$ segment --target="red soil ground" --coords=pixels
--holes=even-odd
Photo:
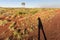
[[[45,21],[43,22],[43,26],[47,39],[48,40],[60,40],[60,11],[57,12],[53,14],[57,14],[55,16],[48,20],[46,18]],[[43,40],[44,40],[44,39],[41,29],[40,31],[40,39]]]

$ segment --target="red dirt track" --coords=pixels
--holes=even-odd
[[[47,39],[48,40],[60,40],[60,11],[57,13],[56,11],[56,15],[52,18],[50,20],[46,20],[43,22],[43,26]],[[41,29],[40,32],[40,40],[44,40],[44,39]]]

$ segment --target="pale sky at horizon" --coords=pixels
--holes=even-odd
[[[24,2],[26,3],[25,7],[60,7],[60,0],[0,0],[0,7],[21,7],[22,6],[21,3]]]

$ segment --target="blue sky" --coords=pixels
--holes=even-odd
[[[60,7],[60,0],[0,0],[0,7],[22,7],[21,3],[24,2],[26,3],[25,7]]]

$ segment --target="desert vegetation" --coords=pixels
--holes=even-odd
[[[37,9],[30,8],[32,9],[26,8],[1,8],[0,11],[0,27],[1,25],[0,30],[3,30],[0,32],[1,36],[0,34],[0,40],[30,40],[26,38],[29,37],[29,33],[31,36],[30,32],[32,32],[37,28],[34,28],[35,24],[32,24],[35,23],[31,21],[33,21],[32,18],[33,20],[32,15],[33,15],[39,11],[39,9],[35,8]],[[31,22],[32,22],[33,23],[31,23]]]
[[[0,40],[38,40],[38,27],[37,29],[38,25],[38,21],[37,18],[40,17],[42,21],[43,26],[46,27],[48,21],[49,23],[52,19],[52,18],[56,17],[54,16],[57,15],[59,13],[60,9],[54,8],[0,8]],[[45,29],[44,29],[45,31],[47,30]],[[51,23],[50,22],[50,24],[51,24]]]

